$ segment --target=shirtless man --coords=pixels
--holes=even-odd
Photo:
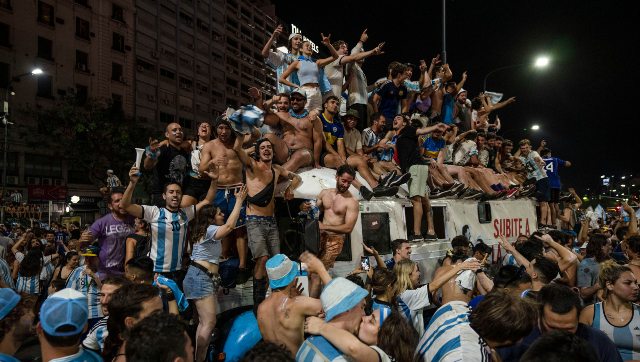
[[[266,263],[266,268],[272,293],[260,305],[257,311],[257,319],[260,332],[264,340],[283,346],[294,356],[304,340],[304,324],[306,316],[318,316],[322,311],[322,306],[319,299],[303,296],[298,286],[299,263],[290,261],[284,254],[279,254],[270,258]],[[318,264],[322,266],[321,262],[311,254],[305,253],[301,258],[305,257],[307,264]],[[324,268],[316,268],[325,272]]]
[[[303,108],[307,99],[304,92],[298,89],[289,95],[282,93],[274,96],[273,100],[276,104],[277,112],[265,115],[265,124],[274,127],[281,126],[283,130],[282,139],[272,132],[264,136],[274,145],[275,158],[276,162],[282,164],[285,169],[292,172],[296,171],[301,167],[313,165],[319,168],[319,156],[322,150],[323,135],[314,128],[313,120],[317,119],[316,112],[309,112]],[[291,103],[291,109],[288,108]]]
[[[221,120],[216,124],[215,131],[218,137],[208,142],[201,149],[199,172],[205,172],[210,160],[214,160],[219,167],[218,184],[214,204],[225,216],[225,222],[233,210],[236,200],[234,194],[241,187],[243,182],[242,173],[243,165],[233,147],[237,135],[232,131],[229,120]],[[239,270],[237,282],[243,284],[249,278],[249,272],[246,268],[247,246],[247,239],[245,226],[246,212],[243,205],[236,226],[236,230],[227,236],[223,241],[223,247],[222,256],[227,257],[231,254],[231,243],[235,238],[239,261]]]
[[[344,242],[345,235],[351,233],[358,218],[358,202],[348,190],[355,177],[355,170],[350,166],[344,164],[338,167],[336,174],[336,188],[322,190],[317,198],[316,203],[317,207],[324,212],[323,220],[319,222],[319,227],[321,234],[321,238],[320,253],[319,257],[327,269],[332,268],[336,259],[341,252]],[[314,297],[318,297],[320,293],[320,280],[317,274],[311,274],[309,286],[310,296]],[[304,207],[309,207],[308,202]]]
[[[279,242],[279,235],[275,218],[275,205],[274,200],[276,184],[279,178],[285,178],[292,181],[285,191],[285,198],[289,199],[293,198],[293,191],[301,184],[301,178],[294,173],[286,170],[281,166],[272,164],[273,156],[273,145],[268,139],[264,138],[257,141],[255,145],[255,151],[257,155],[257,160],[248,156],[247,152],[243,149],[241,140],[237,137],[234,144],[234,150],[246,170],[247,198],[246,222],[249,245],[255,264],[253,287],[254,311],[256,311],[260,303],[264,300],[267,287],[265,264],[269,256],[277,255],[280,251]]]

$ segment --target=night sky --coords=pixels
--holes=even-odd
[[[516,96],[518,101],[499,112],[503,128],[499,134],[516,142],[526,136],[532,140],[535,150],[541,139],[545,139],[554,156],[574,162],[574,166],[560,171],[565,186],[574,186],[580,193],[599,184],[601,174],[639,174],[636,158],[640,125],[636,124],[639,112],[634,83],[638,80],[638,60],[632,54],[637,53],[640,43],[636,23],[640,17],[640,11],[632,9],[633,2],[578,1],[447,1],[447,58],[457,82],[466,69],[469,78],[465,86],[471,98],[481,91],[484,76],[493,69],[511,64],[532,63],[536,55],[545,54],[552,58],[551,66],[543,71],[526,66],[501,71],[491,75],[487,82],[487,90],[505,93],[505,98]],[[418,64],[421,58],[428,62],[442,49],[442,1],[387,2],[387,7],[371,5],[380,2],[366,1],[305,2],[275,1],[277,16],[284,21],[295,24],[320,47],[320,32],[332,33],[332,41],[342,39],[352,47],[358,40],[363,29],[368,27],[369,41],[364,45],[367,51],[381,41],[386,41],[385,54],[367,59],[363,68],[370,83],[386,75],[387,64],[394,60]],[[522,131],[533,124],[540,124],[540,131]]]

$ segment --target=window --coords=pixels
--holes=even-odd
[[[38,10],[37,19],[39,23],[45,24],[54,27],[54,8],[52,5],[45,3],[41,1],[38,1]]]
[[[174,115],[163,112],[160,112],[160,122],[165,123],[171,123],[175,121],[175,117]]]
[[[76,17],[76,30],[75,35],[80,38],[87,40],[90,40],[90,23],[87,21],[78,17]]]
[[[80,51],[81,50],[76,50],[76,70],[84,72],[88,72],[89,71],[88,62],[88,53]]]
[[[124,36],[115,32],[113,32],[113,36],[112,49],[120,52],[124,52]]]
[[[78,103],[82,104],[86,103],[86,102],[88,98],[88,87],[84,85],[78,84],[76,84],[76,99]]]
[[[115,4],[112,4],[112,19],[118,21],[125,23],[124,22],[124,9],[121,7]]]
[[[80,5],[87,7],[89,7],[88,0],[74,0],[74,3]]]
[[[192,89],[193,85],[193,81],[189,79],[183,78],[185,77],[180,77],[179,80],[180,88],[185,89]]]
[[[180,117],[179,119],[179,123],[182,127],[190,129],[193,128],[193,120],[188,118]]]
[[[122,95],[117,94],[113,93],[115,94],[112,94],[112,105],[114,110],[122,110],[123,102],[123,100]]]
[[[175,73],[166,69],[162,68],[160,68],[160,75],[166,78],[171,79],[175,79]]]
[[[0,46],[8,47],[9,48],[11,47],[10,38],[10,27],[9,25],[4,23],[0,23]]]
[[[10,71],[10,67],[8,63],[0,62],[0,88],[5,88],[8,86],[9,80]]]
[[[179,18],[181,22],[182,23],[188,26],[192,26],[193,24],[193,18],[188,15],[182,12],[179,13]]]
[[[115,81],[124,82],[123,73],[123,66],[120,64],[113,62],[112,63],[112,75],[111,79]]]
[[[49,60],[53,60],[52,47],[53,49],[53,42],[50,40],[42,37],[38,37],[38,51],[37,56],[41,58]]]
[[[53,98],[52,93],[53,84],[52,83],[52,76],[42,74],[44,75],[39,75],[37,78],[37,96],[42,97],[49,98]]]
[[[148,71],[152,72],[155,71],[155,65],[139,58],[136,61],[136,63],[138,71]]]

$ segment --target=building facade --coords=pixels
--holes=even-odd
[[[268,1],[200,0],[0,0],[0,91],[3,102],[8,96],[11,109],[24,106],[39,108],[54,106],[56,99],[73,94],[79,99],[94,98],[112,102],[141,125],[157,131],[156,137],[162,135],[167,122],[180,122],[188,136],[195,134],[197,123],[213,120],[229,106],[234,108],[248,100],[248,87],[256,86],[271,94],[274,90],[275,75],[265,68],[260,51],[276,24],[274,7]],[[97,185],[91,185],[86,177],[56,153],[55,141],[37,148],[28,142],[31,135],[38,132],[35,120],[9,114],[11,123],[8,127],[7,166],[7,187],[8,191],[19,190],[24,196],[25,201],[46,204],[52,200],[54,214],[64,213],[70,196],[93,197],[99,196]],[[43,75],[15,77],[37,67],[43,70]]]

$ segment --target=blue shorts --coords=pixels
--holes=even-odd
[[[203,271],[193,266],[189,266],[188,270],[183,282],[184,293],[187,299],[201,299],[216,294],[220,283],[220,277],[216,274],[216,280],[212,279]]]
[[[550,200],[550,191],[549,182],[548,178],[544,178],[536,181],[536,200],[539,202],[549,202]]]
[[[220,209],[224,215],[225,223],[235,206],[236,200],[234,192],[242,186],[240,185],[233,185],[231,186],[218,186],[215,197],[214,202],[214,206],[220,208]],[[236,227],[240,227],[245,225],[246,221],[246,207],[247,206],[243,205],[240,211],[240,215],[236,223]]]

